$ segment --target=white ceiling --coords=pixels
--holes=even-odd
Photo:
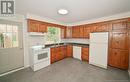
[[[130,11],[130,0],[15,0],[16,6],[16,14],[24,14],[29,13],[41,16],[41,17],[45,17],[56,20],[57,21],[64,23],[73,23],[82,21],[87,20],[98,18],[106,16],[108,16],[116,14]],[[65,15],[59,15],[57,12],[58,9],[62,9],[60,8],[64,8],[68,10],[69,12],[69,14]]]

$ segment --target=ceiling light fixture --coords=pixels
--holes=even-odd
[[[68,10],[64,9],[59,9],[58,12],[59,14],[64,15],[68,14]]]

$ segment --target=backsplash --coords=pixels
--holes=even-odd
[[[44,37],[42,36],[28,36],[29,38],[28,37],[28,42],[29,46],[42,45],[44,45],[45,41]]]
[[[70,43],[80,43],[85,44],[89,44],[89,39],[62,39],[61,42]]]

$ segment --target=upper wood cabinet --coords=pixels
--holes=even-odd
[[[79,34],[80,30],[78,26],[74,26],[73,28],[72,26],[72,38],[79,38],[80,35]]]
[[[126,30],[118,30],[116,31],[112,31],[111,34],[111,48],[122,49],[126,49],[124,50],[128,49],[129,45],[127,44],[129,43],[128,40],[129,39],[128,36],[128,31]]]
[[[79,38],[84,38],[84,26],[80,26],[82,27],[79,27]]]
[[[83,31],[84,35],[83,36],[84,38],[88,38],[89,39],[90,34],[91,30],[89,29],[92,27],[89,27],[85,26]]]
[[[47,32],[47,25],[41,22],[40,21],[39,30],[38,32]]]
[[[66,30],[66,38],[72,38],[72,27],[67,27]]]
[[[26,20],[28,21],[28,32],[43,32],[41,33],[46,32],[47,32],[47,28],[46,24],[42,23],[42,22],[30,19]]]
[[[97,23],[99,24],[95,24],[91,25],[91,32],[106,32],[111,30],[111,28],[109,23]]]
[[[60,27],[61,31],[61,37],[62,39],[66,38],[66,27]]]
[[[40,25],[38,21],[32,20],[29,19],[28,22],[28,32],[38,32],[39,29],[38,29]]]
[[[112,30],[123,29],[127,29],[128,20],[116,20],[118,21],[113,21],[112,24]]]

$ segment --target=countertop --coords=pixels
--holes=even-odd
[[[57,43],[55,44],[49,44],[45,45],[45,48],[50,48],[54,47],[65,46],[69,44],[70,45],[82,47],[89,47],[89,44],[77,43]]]

